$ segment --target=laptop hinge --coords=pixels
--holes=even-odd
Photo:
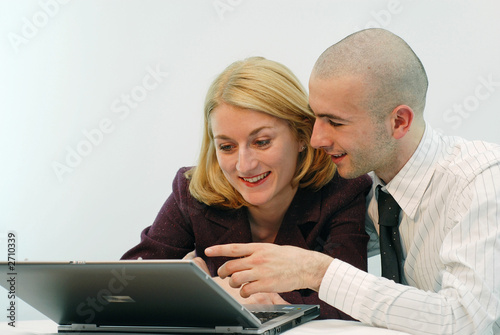
[[[243,331],[243,327],[241,326],[219,326],[215,327],[215,332],[218,333],[240,333]]]
[[[60,331],[61,330],[68,331],[86,331],[97,330],[97,325],[95,324],[70,324],[72,325],[67,325],[63,327],[64,326],[59,326]]]

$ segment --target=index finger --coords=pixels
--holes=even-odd
[[[229,244],[212,246],[206,249],[205,250],[205,254],[210,257],[217,257],[221,256],[226,257],[243,257],[251,255],[255,249],[255,244],[245,243],[247,244],[241,243],[232,243],[234,244]]]

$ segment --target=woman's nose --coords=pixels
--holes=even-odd
[[[256,168],[257,164],[257,160],[255,156],[255,154],[251,149],[245,148],[241,148],[243,149],[239,149],[238,156],[238,161],[236,167],[239,172],[244,173],[248,172]]]

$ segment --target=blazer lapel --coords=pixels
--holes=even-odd
[[[321,191],[314,192],[299,188],[286,213],[274,243],[282,245],[293,245],[305,248],[309,248],[300,227],[319,222],[321,211],[320,205],[321,201]],[[237,209],[223,210],[212,207],[208,207],[205,216],[208,223],[207,229],[211,230],[216,229],[220,235],[213,244],[242,243],[248,243],[252,241],[252,236],[248,219],[247,209],[243,208]]]
[[[311,247],[307,243],[301,230],[301,227],[310,224],[314,224],[319,222],[321,210],[318,204],[321,204],[321,193],[308,191],[304,189],[299,188],[289,208],[285,214],[283,221],[275,241],[276,244],[283,245],[293,245],[307,249]]]
[[[247,243],[252,241],[252,237],[249,224],[246,210],[244,208],[225,210],[217,209],[213,207],[209,207],[205,216],[209,223],[209,229],[216,229],[220,231],[220,235],[214,243],[214,245],[232,243]],[[218,228],[214,227],[218,225]]]

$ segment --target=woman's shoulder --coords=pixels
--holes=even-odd
[[[356,196],[360,193],[365,193],[365,196],[369,191],[373,182],[371,177],[367,174],[351,179],[347,179],[343,178],[336,172],[332,180],[328,183],[322,188],[322,192],[328,194],[336,195],[340,194],[344,196],[353,195],[351,196]]]
[[[186,166],[178,169],[174,178],[172,187],[174,188],[174,186],[188,186],[189,184],[189,179],[186,175],[186,173],[192,169],[194,168],[191,166]]]
[[[185,174],[193,168],[188,166],[186,167],[182,167],[178,169],[172,183],[172,192],[179,202],[197,202],[191,194],[189,190],[189,177]]]

